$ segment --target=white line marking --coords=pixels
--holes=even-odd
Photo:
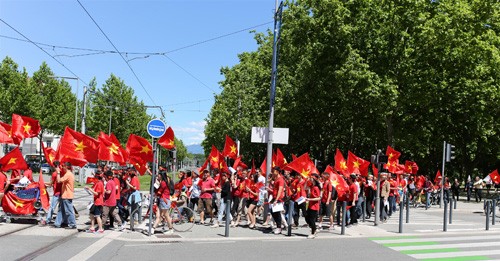
[[[76,255],[72,257],[69,261],[72,261],[87,260],[111,242],[122,234],[123,233],[119,232],[112,231],[110,234],[102,238],[85,249]]]
[[[478,243],[464,243],[448,244],[434,245],[412,246],[390,247],[392,249],[397,251],[412,250],[436,249],[453,248],[470,248],[485,247],[496,246],[500,246],[500,242],[482,242]]]
[[[131,247],[142,246],[158,245],[171,245],[173,244],[166,242],[162,242],[164,243],[152,243],[136,244],[127,244],[123,246]]]
[[[461,257],[466,256],[477,256],[475,255],[481,256],[485,256],[485,255],[489,256],[494,255],[498,255],[500,254],[500,250],[480,250],[478,251],[457,252],[438,253],[422,254],[418,254],[408,255],[410,256],[417,259],[441,258]]]
[[[235,241],[209,241],[207,242],[194,242],[194,244],[220,244],[231,243],[235,243]]]
[[[406,243],[421,242],[436,241],[434,242],[453,241],[464,241],[479,240],[500,239],[500,235],[489,236],[485,235],[483,236],[475,236],[453,237],[434,237],[424,238],[406,239],[384,240],[376,240],[375,242],[383,244],[392,243]]]

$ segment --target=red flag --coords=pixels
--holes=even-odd
[[[198,169],[198,173],[199,173],[201,174],[203,170],[205,170],[207,167],[209,163],[209,158],[207,158],[202,166]]]
[[[368,174],[368,170],[370,163],[370,162],[358,157],[354,154],[352,152],[348,151],[348,158],[347,162],[348,170],[349,173],[359,174],[366,177]]]
[[[374,177],[378,177],[378,169],[376,165],[374,164],[372,164],[372,170]]]
[[[500,182],[500,175],[498,171],[499,170],[495,170],[489,174],[489,176],[491,179],[495,184],[499,184]]]
[[[274,160],[273,158],[273,162],[275,162],[275,165],[281,168],[282,168],[287,165],[287,161],[283,154],[280,150],[279,147],[276,152],[276,155]]]
[[[244,163],[241,161],[241,157],[237,157],[237,158],[234,163],[233,166],[234,169],[237,169],[237,167],[240,167],[244,169],[248,169],[248,166]]]
[[[425,178],[424,176],[417,176],[416,181],[415,180],[416,185],[415,185],[418,189],[418,190],[422,189],[425,184],[426,179]]]
[[[439,183],[440,185],[442,177],[440,171],[438,170],[435,177],[434,182],[434,184],[438,185]]]
[[[129,157],[140,158],[140,163],[151,162],[153,161],[153,154],[152,147],[148,140],[142,137],[132,134],[130,134],[127,143],[126,148],[127,154],[128,152]]]
[[[405,169],[405,165],[401,164],[397,164],[396,168],[397,168],[395,172],[394,173],[398,175],[399,178],[399,175],[403,174]]]
[[[296,155],[292,153],[292,161],[296,159],[298,157]]]
[[[56,161],[57,153],[53,148],[49,147],[45,147],[42,141],[42,148],[44,155],[45,158],[47,162],[50,166],[54,167],[53,162],[55,159]]]
[[[68,127],[66,127],[64,134],[60,142],[60,146],[58,151],[61,162],[70,162],[78,166],[83,167],[86,162],[97,163],[99,142],[93,138],[82,133],[75,131]]]
[[[230,157],[228,158],[236,159],[238,153],[236,144],[227,134],[226,136],[225,145],[223,151],[222,150],[222,155],[225,157]]]
[[[225,172],[230,173],[229,169],[225,160],[224,161],[224,157],[220,152],[219,154],[219,164],[218,168],[220,171],[224,171]]]
[[[395,150],[390,146],[387,146],[386,153],[387,157],[388,155],[388,159],[389,163],[391,161],[398,160],[401,154],[401,153]]]
[[[254,159],[252,159],[252,167],[250,171],[250,175],[252,175],[256,173],[256,171]]]
[[[33,214],[35,210],[34,208],[34,204],[37,198],[25,199],[20,198],[13,193],[9,192],[4,195],[1,204],[4,211],[4,212],[14,214],[24,215]]]
[[[417,174],[418,170],[418,165],[414,162],[410,161],[406,160],[408,161],[405,161],[405,173],[413,174]]]
[[[212,169],[219,168],[219,157],[220,153],[217,148],[213,145],[212,146],[211,151],[209,155],[209,158],[210,166]]]
[[[111,161],[121,163],[125,163],[128,159],[126,150],[122,147],[120,143],[116,137],[112,132],[110,136],[102,132],[98,135],[99,147],[98,157],[100,160]]]
[[[305,178],[309,177],[310,175],[314,173],[319,174],[319,172],[312,161],[309,157],[308,153],[305,153],[299,157],[298,158],[287,165],[288,168],[292,169],[300,174]]]
[[[39,121],[28,117],[15,114],[13,114],[12,117],[12,135],[21,138],[27,138],[36,137],[39,133],[41,129],[39,122]]]
[[[40,195],[39,195],[41,203],[43,209],[48,210],[48,209],[50,206],[49,196],[47,192],[45,184],[43,178],[42,170],[40,170],[38,184],[39,182],[39,187]]]
[[[175,138],[173,129],[170,127],[168,127],[164,135],[158,139],[158,144],[168,150],[171,150],[175,148]]]
[[[141,176],[144,175],[147,169],[147,162],[142,159],[144,158],[134,156],[130,156],[129,159],[129,163],[133,165],[136,170],[138,171]]]
[[[349,190],[349,187],[347,183],[342,176],[341,176],[337,174],[332,174],[334,175],[330,175],[331,182],[333,186],[334,186],[337,192],[338,196],[339,199],[345,198],[344,197]]]
[[[10,169],[23,170],[28,169],[27,163],[24,159],[19,147],[17,147],[7,154],[2,158],[0,160],[0,164],[2,165],[1,170],[3,171],[12,170]]]
[[[19,145],[21,141],[21,139],[17,137],[12,135],[12,129],[11,125],[8,124],[3,122],[0,122],[0,143],[15,144]]]
[[[335,169],[340,173],[345,176],[347,176],[349,175],[348,170],[347,163],[344,157],[339,149],[337,147],[335,157],[334,156],[335,161]]]
[[[89,177],[91,176],[87,177],[86,182],[86,184],[90,184],[95,183],[99,181],[99,179],[95,177]]]
[[[392,173],[396,173],[398,170],[399,160],[398,159],[389,161],[388,162],[387,164],[384,164],[384,168],[388,170],[388,171]]]

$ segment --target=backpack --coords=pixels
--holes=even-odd
[[[337,200],[338,196],[338,194],[336,190],[335,186],[332,185],[331,187],[332,187],[331,195],[331,199],[332,201]]]
[[[171,197],[172,195],[173,197],[175,190],[174,184],[171,178],[170,177],[166,178],[168,179],[167,184],[169,189],[169,193]]]

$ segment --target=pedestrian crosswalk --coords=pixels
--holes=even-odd
[[[438,213],[431,213],[426,211],[422,209],[411,209],[409,217],[409,224],[416,225],[423,225],[424,228],[426,224],[427,225],[443,225],[443,216],[442,212]],[[456,225],[464,225],[462,226],[474,225],[474,223],[465,221],[458,218],[457,216],[452,219],[452,223]],[[394,213],[393,213],[392,217],[387,220],[387,224],[399,224],[399,211]],[[406,223],[406,210],[403,213],[403,222]]]
[[[485,232],[481,234],[474,234],[464,233],[453,236],[448,235],[438,236],[409,236],[393,237],[371,238],[372,241],[379,244],[419,260],[457,260],[461,261],[478,260],[500,260],[500,233]]]

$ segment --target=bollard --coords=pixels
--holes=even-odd
[[[496,201],[494,198],[492,201],[492,225],[495,225],[496,217],[495,218],[496,214]]]
[[[366,202],[367,201],[363,200],[362,205],[362,222],[365,222],[365,218],[366,206]]]
[[[226,217],[225,224],[225,237],[229,237],[229,230],[231,218],[230,207],[231,207],[231,203],[230,199],[226,199],[226,208],[225,213]]]
[[[484,203],[486,207],[486,229],[488,232],[489,228],[489,218],[490,206],[489,201],[487,204],[485,199],[485,203]]]
[[[406,196],[406,223],[409,223],[409,206],[410,196],[409,191],[407,191]]]
[[[399,222],[399,233],[403,233],[403,213],[402,209],[404,205],[403,206],[404,202],[402,201],[400,201]]]
[[[342,218],[341,231],[341,235],[345,235],[346,218],[346,211],[347,203],[348,202],[344,201],[342,203]]]
[[[291,236],[293,220],[294,208],[294,202],[293,200],[289,200],[288,214],[288,218],[287,222],[288,222],[287,232],[287,236]]]
[[[457,201],[459,200],[454,200],[454,209],[458,208],[457,207]]]
[[[447,206],[448,208],[447,204],[448,204],[446,200],[444,200],[444,217],[443,228],[443,232],[446,232],[447,230],[447,222],[448,224],[447,219],[448,218],[447,211]]]
[[[451,199],[452,201],[450,201],[450,205],[448,206],[450,206],[449,213],[449,224],[452,224],[452,220],[453,206],[453,202],[452,204],[453,200],[455,199]]]

